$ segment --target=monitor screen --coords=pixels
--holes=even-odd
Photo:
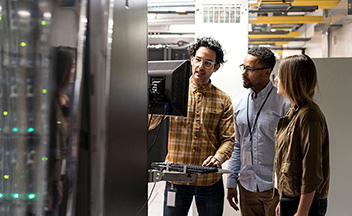
[[[148,113],[155,115],[164,115],[187,116],[188,93],[189,85],[189,79],[192,73],[190,60],[168,60],[164,61],[149,61],[148,64],[149,97],[148,104]]]

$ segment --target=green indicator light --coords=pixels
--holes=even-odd
[[[33,150],[32,149],[31,154],[35,154],[35,150]]]
[[[17,193],[15,193],[11,195],[13,198],[17,199],[21,196]]]
[[[46,157],[42,157],[42,161],[47,161],[49,159]]]
[[[0,194],[0,198],[3,198],[3,194],[1,192]]]
[[[34,199],[35,198],[35,194],[31,193],[32,194],[28,194],[28,198],[30,199]]]
[[[9,179],[9,175],[4,175],[4,179],[7,179],[5,180]]]
[[[41,25],[46,25],[46,21],[42,20],[41,23]]]
[[[27,45],[25,42],[21,42],[20,44],[23,48],[24,47]]]
[[[28,128],[27,132],[28,131],[29,132],[33,132],[34,130],[34,128]]]
[[[46,94],[47,92],[46,88],[45,90],[44,88],[42,91],[43,94]]]
[[[0,15],[0,20],[1,22],[2,18]]]
[[[4,116],[7,116],[8,114],[7,110],[6,112],[5,110],[3,113]]]
[[[13,128],[13,132],[18,132],[19,129],[17,128]]]

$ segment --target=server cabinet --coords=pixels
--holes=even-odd
[[[147,47],[147,1],[106,1],[48,0],[24,1],[0,0],[0,178],[0,216],[47,215],[147,215]],[[70,78],[65,77],[64,96],[62,94],[62,71],[63,67]],[[61,106],[61,95],[67,102],[67,107]],[[82,93],[87,93],[89,99],[82,102]],[[85,139],[80,139],[83,130],[86,134]],[[86,125],[85,120],[90,123],[89,127],[81,128]],[[85,110],[89,111],[87,115],[81,113]],[[88,35],[86,32],[88,26],[90,30]],[[88,190],[81,194],[83,188]],[[85,13],[88,8],[89,16]]]
[[[74,148],[77,144],[77,139],[71,133],[72,129],[77,127],[78,116],[73,118],[72,113],[77,113],[78,106],[73,106],[79,98],[79,93],[75,97],[69,93],[81,82],[75,82],[75,78],[80,77],[82,68],[80,54],[83,47],[78,31],[79,27],[78,16],[81,4],[73,0],[69,5],[62,5],[58,2],[47,0],[30,0],[26,1],[0,0],[0,147],[0,215],[8,216],[37,215],[65,215],[69,213],[74,201],[72,194],[76,175],[75,165],[78,156]],[[67,36],[55,41],[52,36],[53,32],[60,32],[65,23],[69,26],[74,25],[71,31],[65,31]],[[62,11],[63,7],[71,7],[66,9],[75,20],[60,17],[52,10]],[[68,37],[78,39],[71,43],[65,43]],[[55,103],[63,99],[64,103]],[[60,55],[64,52],[64,56]]]
[[[127,0],[125,1],[114,1],[113,14],[112,18],[113,22],[111,40],[111,59],[109,64],[110,72],[108,82],[107,126],[105,171],[104,188],[104,215],[147,215],[147,109],[148,105],[147,98],[147,10],[147,4],[146,0]]]
[[[45,187],[46,183],[49,137],[49,116],[50,112],[49,103],[49,72],[50,68],[49,57],[49,43],[48,38],[51,19],[45,15],[50,12],[50,3],[42,1],[39,8],[38,2],[28,1],[0,1],[0,107],[1,111],[0,122],[0,215],[16,216],[27,215],[42,215],[44,211],[46,195]]]

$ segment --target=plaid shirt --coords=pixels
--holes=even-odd
[[[221,164],[231,157],[234,145],[234,137],[235,133],[234,128],[233,107],[230,97],[210,83],[203,87],[199,87],[191,78],[189,93],[187,117],[170,116],[169,136],[168,145],[168,154],[164,160],[168,162],[201,165],[208,156],[214,156]],[[208,174],[197,175],[195,183],[185,183],[173,182],[176,184],[181,184],[201,186],[208,186],[214,184],[221,179],[221,174],[213,173]],[[161,120],[161,116],[155,116],[150,127],[154,129]]]

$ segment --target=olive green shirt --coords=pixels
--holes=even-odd
[[[315,191],[317,198],[322,199],[327,198],[328,194],[330,174],[329,173],[329,141],[327,124],[324,116],[318,105],[313,102],[301,107],[291,107],[287,115],[279,120],[278,126],[275,133],[275,147],[276,151],[274,165],[274,172],[276,173],[278,190],[281,198],[282,196],[295,197]]]

